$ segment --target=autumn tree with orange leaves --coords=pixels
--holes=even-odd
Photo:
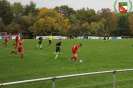
[[[31,28],[30,26],[30,31],[36,33],[38,35],[51,35],[49,34],[56,35],[67,35],[68,30],[70,27],[69,23],[68,25],[69,20],[68,19],[63,17],[62,14],[53,9],[49,9],[43,8],[43,10],[42,8],[38,14],[38,18],[37,16],[38,19],[34,24]]]

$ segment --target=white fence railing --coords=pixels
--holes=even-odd
[[[116,88],[116,72],[120,72],[133,71],[133,69],[123,69],[119,70],[113,70],[107,71],[93,72],[88,73],[74,74],[70,75],[58,76],[52,77],[42,78],[36,79],[26,80],[13,82],[3,83],[0,84],[0,87],[5,86],[13,85],[18,84],[27,83],[40,81],[51,80],[52,80],[52,88],[55,88],[55,81],[56,79],[67,78],[81,76],[91,75],[100,74],[113,73],[113,88]]]

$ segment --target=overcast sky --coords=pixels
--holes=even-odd
[[[22,5],[30,4],[30,1],[34,1],[32,2],[36,3],[36,7],[39,8],[43,7],[50,8],[54,8],[56,6],[67,5],[75,10],[77,10],[83,8],[87,8],[87,7],[95,10],[96,11],[101,10],[101,8],[110,8],[112,12],[113,10],[114,12],[114,2],[117,0],[7,0],[12,4],[15,2],[21,2]],[[129,0],[125,0],[123,1],[127,1]],[[122,1],[124,0],[119,0]]]

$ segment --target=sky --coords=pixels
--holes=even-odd
[[[114,3],[116,0],[7,0],[12,4],[15,2],[21,2],[22,5],[25,5],[30,4],[30,1],[34,1],[32,2],[36,3],[36,7],[39,8],[45,7],[48,8],[53,8],[57,6],[68,5],[68,7],[70,7],[74,9],[75,10],[81,9],[83,8],[87,8],[87,7],[91,9],[94,9],[96,11],[101,10],[103,8],[110,8],[112,12],[113,10],[114,12]],[[120,0],[121,1],[130,1],[128,0]],[[117,0],[118,2],[119,0]]]

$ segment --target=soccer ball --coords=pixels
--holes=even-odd
[[[84,61],[80,60],[78,61],[81,63]]]

